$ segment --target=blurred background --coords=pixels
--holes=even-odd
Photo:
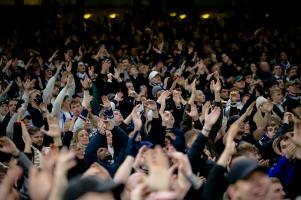
[[[126,14],[132,16],[151,17],[166,16],[177,17],[183,20],[189,20],[204,19],[212,17],[225,18],[235,17],[240,18],[247,19],[251,22],[263,21],[266,23],[276,23],[285,25],[292,24],[298,24],[300,16],[298,1],[292,0],[218,0],[0,0],[0,18],[3,29],[17,26],[25,28],[37,25],[41,25],[50,20],[57,18],[62,21],[81,24],[84,17],[91,20],[100,20],[105,17],[116,18],[122,17]]]

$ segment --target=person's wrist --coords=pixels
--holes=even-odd
[[[13,157],[18,157],[20,153],[21,152],[17,149],[13,151],[12,154]]]

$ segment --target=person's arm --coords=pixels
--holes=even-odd
[[[99,133],[92,137],[90,142],[87,147],[85,151],[84,157],[85,165],[87,168],[93,163],[96,161],[97,161],[97,157],[96,153],[99,148],[103,145],[104,145],[104,136]]]
[[[90,103],[92,99],[92,96],[91,96],[87,94],[86,95],[85,98],[84,98],[82,103],[83,107],[82,111],[80,115],[76,120],[74,125],[73,132],[75,132],[79,129],[82,128],[84,128],[84,126],[88,116],[90,107]],[[88,91],[85,91],[86,94]]]
[[[67,91],[66,87],[62,89],[59,94],[56,98],[53,104],[53,106],[51,114],[52,115],[56,117],[60,118],[61,105],[65,96]]]
[[[137,108],[133,111],[136,113],[133,113],[133,119],[135,126],[134,132],[135,132],[134,136],[130,138],[129,139],[127,144],[126,157],[122,164],[120,165],[114,177],[114,181],[117,183],[126,183],[127,180],[131,173],[135,158],[138,152],[138,147],[136,141],[135,141],[137,137],[140,130],[141,130],[142,124],[141,118],[138,112],[137,113]]]
[[[257,129],[253,132],[253,136],[255,140],[260,140],[262,137],[265,131],[266,127],[270,121],[271,117],[271,113],[270,112],[266,112],[268,113],[265,113],[265,115],[259,127],[257,127]]]
[[[60,117],[61,105],[63,101],[65,96],[68,95],[68,91],[71,87],[73,83],[74,82],[73,77],[72,75],[69,75],[66,85],[60,92],[56,99],[55,100],[53,104],[53,106],[52,110],[51,115],[57,118],[58,120]]]
[[[216,122],[220,114],[220,108],[215,107],[213,110],[210,114],[208,114],[209,110],[207,112],[206,110],[205,123],[203,129],[194,142],[189,150],[187,154],[193,169],[195,169],[197,164],[200,157],[201,151],[202,153],[204,149],[208,139],[211,129]]]
[[[13,137],[14,125],[17,120],[17,115],[19,114],[15,113],[14,113],[12,117],[10,119],[6,128],[6,135],[10,138],[12,139]]]
[[[43,102],[47,104],[47,105],[51,103],[52,92],[55,85],[56,80],[58,76],[60,70],[58,67],[56,74],[48,80],[47,84],[44,90],[43,89],[43,94],[42,99],[43,97]]]
[[[211,170],[208,177],[207,182],[204,188],[203,193],[203,199],[208,200],[214,199],[218,199],[222,196],[226,189],[226,185],[224,175],[226,171],[228,164],[236,150],[234,139],[235,138],[237,133],[238,133],[240,121],[238,120],[232,124],[228,131],[228,135],[225,148],[218,160],[216,164]]]
[[[268,174],[271,177],[280,177],[280,174],[286,173],[287,171],[283,169],[287,169],[287,166],[291,165],[290,164],[290,163],[289,159],[284,156],[281,156],[281,157],[274,166],[273,166],[269,169]]]

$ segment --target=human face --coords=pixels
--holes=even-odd
[[[271,139],[272,139],[276,132],[278,128],[278,126],[276,125],[274,126],[268,126],[267,129],[267,136]]]
[[[118,124],[122,123],[124,119],[120,111],[114,111],[114,118],[116,123]]]
[[[130,67],[130,63],[128,59],[124,59],[126,60],[122,60],[121,64],[122,64],[123,69],[126,69]]]
[[[295,113],[293,114],[296,114],[299,118],[301,115],[301,106],[299,106],[291,110]]]
[[[97,155],[98,159],[103,160],[107,160],[112,158],[110,153],[107,148],[99,148],[97,151]]]
[[[271,186],[271,191],[273,194],[273,198],[271,199],[276,200],[280,200],[284,199],[285,195],[285,193],[283,189],[283,187],[280,182],[273,182]]]
[[[261,62],[260,65],[260,69],[264,72],[269,72],[270,68],[269,64],[266,62]]]
[[[46,71],[45,69],[45,75],[47,79],[50,79],[53,75],[53,73],[51,69],[47,69]]]
[[[78,134],[77,138],[79,143],[84,145],[88,145],[89,141],[89,135],[87,131],[85,130],[80,130],[82,131],[78,132]]]
[[[82,72],[81,73],[85,72],[85,67],[83,63],[79,63],[78,66],[78,72]]]
[[[280,143],[280,151],[282,155],[286,155],[288,151],[289,147],[290,144],[292,143],[290,138],[285,138],[281,140]]]
[[[32,143],[37,145],[41,147],[43,145],[44,135],[40,132],[42,131],[38,131],[31,136],[32,142]]]
[[[197,102],[204,103],[206,100],[204,93],[200,90],[197,90],[196,93],[196,97],[195,98]]]
[[[10,102],[9,100],[8,107],[9,111],[11,114],[15,112],[16,110],[17,105],[17,101],[13,100],[11,100]]]
[[[245,77],[245,83],[250,84],[254,81],[253,80],[252,75],[248,75],[246,76]]]
[[[173,125],[175,121],[174,117],[170,111],[165,111],[164,114],[165,118],[169,120],[167,120],[168,122],[169,123]]]
[[[290,85],[287,89],[290,94],[294,94],[295,95],[299,94],[300,86],[299,84],[292,84],[294,85]]]
[[[65,107],[70,108],[70,103],[71,101],[69,97],[68,97],[63,101],[62,105]]]
[[[155,77],[151,79],[151,83],[157,84],[161,83],[161,79],[160,75],[156,75]]]
[[[279,91],[280,92],[276,92],[271,95],[272,100],[273,102],[278,104],[282,103],[283,99],[283,96],[281,92]]]
[[[260,171],[254,171],[248,178],[244,180],[240,180],[235,183],[235,185],[230,186],[228,191],[231,198],[231,199],[236,200],[264,200],[268,199],[269,193],[271,189],[271,182],[268,176],[264,173]]]
[[[245,88],[245,81],[244,80],[240,80],[234,83],[234,87],[235,87],[240,90]]]
[[[3,117],[4,116],[9,112],[8,105],[6,104],[2,104],[0,107],[0,113]]]
[[[290,78],[297,75],[297,69],[291,69],[287,75],[289,78]]]
[[[255,64],[253,62],[250,66],[250,68],[253,74],[257,72],[257,68]]]
[[[229,89],[222,89],[221,92],[221,98],[224,100],[228,100],[229,98]]]
[[[75,103],[71,104],[71,111],[74,115],[78,117],[82,111],[82,107],[80,103]]]
[[[287,56],[285,52],[281,52],[280,56],[281,58],[281,60],[287,60]]]
[[[73,148],[71,149],[75,152],[75,156],[79,159],[81,160],[84,159],[84,149],[79,145],[81,144],[75,144],[77,145]]]
[[[126,86],[128,90],[135,91],[134,87],[132,82],[126,82]]]
[[[138,76],[138,71],[136,67],[131,67],[130,70],[130,72],[129,72],[131,76],[135,76],[133,77]]]
[[[281,76],[282,74],[282,70],[280,66],[278,65],[274,67],[273,74],[277,76]]]
[[[229,56],[228,58],[227,54],[223,54],[222,53],[221,58],[223,62],[223,63],[227,63],[229,60]]]

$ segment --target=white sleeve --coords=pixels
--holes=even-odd
[[[51,91],[52,93],[55,84],[56,78],[56,76],[53,76],[53,77],[49,79],[45,88],[43,91],[43,102],[48,105],[50,102],[51,104],[50,100],[52,96]]]
[[[65,88],[63,88],[60,92],[56,99],[55,100],[53,104],[52,113],[51,111],[52,116],[57,117],[58,120],[60,117],[61,105],[64,99],[65,95],[67,95],[67,89]]]

